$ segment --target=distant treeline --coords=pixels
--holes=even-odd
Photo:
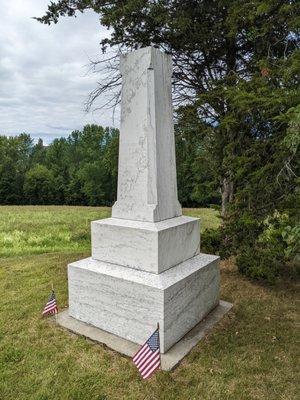
[[[0,204],[56,204],[79,205],[112,205],[116,199],[117,193],[117,178],[119,130],[112,128],[105,128],[95,125],[86,125],[82,131],[75,130],[66,138],[55,139],[49,146],[44,146],[41,138],[35,145],[29,134],[23,134],[13,137],[0,136]],[[206,206],[212,203],[220,203],[220,197],[217,186],[214,181],[208,154],[202,147],[193,145],[180,135],[176,135],[178,187],[180,201],[186,206]]]

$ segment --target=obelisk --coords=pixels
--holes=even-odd
[[[161,352],[165,352],[209,313],[219,303],[219,274],[218,257],[200,253],[199,219],[183,216],[177,196],[175,153],[171,84],[172,65],[170,56],[152,47],[147,47],[122,56],[121,61],[122,85],[121,118],[117,202],[113,205],[111,218],[92,222],[92,257],[72,263],[68,268],[69,290],[69,314],[74,318],[136,343],[142,344],[159,322],[160,326]]]
[[[121,127],[118,178],[118,199],[112,210],[112,217],[141,221],[156,222],[182,215],[181,207],[177,198],[177,190],[173,114],[171,92],[171,80],[172,70],[171,57],[154,48],[147,48],[123,56],[121,60],[122,86],[121,115]]]

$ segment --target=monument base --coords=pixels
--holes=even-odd
[[[68,266],[69,298],[69,315],[78,320],[84,322],[138,344],[143,344],[159,323],[160,327],[160,334],[161,352],[165,353],[219,304],[219,257],[210,255],[200,254],[183,262],[160,274],[155,274],[97,260],[89,258],[72,263]]]
[[[212,310],[209,314],[170,349],[165,353],[161,355],[161,369],[167,371],[172,370],[192,349],[223,317],[232,307],[232,304],[224,301],[220,301],[219,305]],[[91,340],[105,345],[111,349],[127,356],[132,357],[139,350],[140,346],[137,344],[107,332],[83,322],[77,320],[69,316],[69,310],[65,310],[57,315],[57,323],[64,328],[74,333],[85,337]]]

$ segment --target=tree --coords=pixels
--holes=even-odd
[[[44,162],[48,169],[52,171],[55,179],[55,204],[64,204],[66,201],[66,188],[69,182],[70,176],[69,170],[70,168],[70,162],[68,158],[69,147],[68,146],[67,139],[64,138],[55,139],[45,150],[46,150],[45,158]]]
[[[98,204],[107,205],[111,205],[116,199],[117,172],[118,152],[118,130],[94,125],[86,125],[82,132],[74,130],[67,140],[69,149],[68,154],[70,181],[67,188],[66,198],[68,203],[75,204],[87,204],[94,205]]]
[[[27,171],[25,178],[24,187],[24,193],[30,205],[31,204],[52,204],[55,197],[55,180],[53,175],[51,171],[45,166],[40,164],[35,164],[31,169]]]
[[[43,164],[45,163],[46,149],[41,138],[39,138],[38,141],[33,147],[31,155],[31,160],[32,164]]]
[[[23,185],[26,171],[29,167],[30,159],[30,155],[32,151],[32,141],[29,135],[25,134],[20,134],[19,136],[11,137],[0,136],[0,204],[24,204],[25,201],[23,191]]]
[[[194,106],[204,131],[213,136],[212,147],[216,162],[216,171],[222,196],[222,213],[224,217],[228,203],[233,201],[236,190],[235,173],[231,160],[240,156],[254,139],[268,137],[273,128],[269,126],[264,113],[265,106],[273,109],[272,117],[276,118],[276,112],[283,114],[298,103],[298,97],[294,90],[296,82],[299,38],[299,21],[300,3],[295,0],[242,0],[159,0],[155,1],[141,0],[96,0],[59,0],[50,4],[45,15],[37,20],[46,24],[57,23],[61,16],[73,16],[90,8],[100,15],[101,24],[112,29],[112,34],[101,41],[103,53],[110,47],[122,51],[149,45],[157,46],[172,54],[174,65],[174,79],[175,101],[182,106],[188,104]],[[115,96],[111,101],[118,101],[120,78],[117,72],[112,74],[110,80],[106,80],[91,94],[90,101],[94,100],[105,91],[111,91]],[[110,73],[116,70],[113,60],[109,59]],[[102,61],[94,64],[95,69],[102,66]],[[247,106],[253,108],[250,114]],[[271,96],[273,89],[277,94]],[[290,83],[286,78],[290,74]],[[254,113],[258,114],[254,120]]]
[[[112,128],[105,128],[105,147],[102,160],[105,173],[105,180],[106,202],[107,205],[113,204],[117,199],[117,188],[118,166],[119,138],[119,133],[118,129]]]
[[[63,204],[86,205],[111,205],[116,201],[117,183],[119,130],[112,128],[105,128],[95,125],[86,125],[82,131],[77,130],[72,132],[68,138],[55,139],[49,146],[44,146],[41,139],[35,146],[29,135],[24,134],[14,137],[0,136],[0,204]]]

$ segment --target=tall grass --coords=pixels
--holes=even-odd
[[[107,207],[87,207],[65,206],[0,206],[0,257],[7,257],[16,255],[37,254],[64,251],[80,251],[89,250],[90,246],[90,221],[109,217],[111,213],[111,209]],[[201,228],[202,230],[208,227],[217,227],[219,223],[218,212],[212,209],[186,209],[183,213],[201,218]]]

